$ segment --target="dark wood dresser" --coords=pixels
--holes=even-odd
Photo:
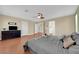
[[[7,31],[1,31],[1,39],[3,40],[10,39],[14,38],[21,37],[21,30],[11,30]]]

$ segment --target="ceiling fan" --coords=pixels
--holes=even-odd
[[[37,13],[37,16],[36,16],[32,18],[43,19],[45,18],[42,13]]]

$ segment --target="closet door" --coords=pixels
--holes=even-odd
[[[21,24],[21,36],[28,35],[28,22],[24,21],[22,21]]]

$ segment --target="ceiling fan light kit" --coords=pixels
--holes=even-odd
[[[44,19],[45,18],[42,13],[37,13],[37,16],[33,18],[41,19]]]

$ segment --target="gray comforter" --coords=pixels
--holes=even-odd
[[[34,39],[30,41],[28,41],[28,47],[31,48],[29,49],[33,51],[33,53],[44,54],[64,54],[73,53],[74,50],[73,47],[69,49],[65,49],[64,50],[62,41],[60,41],[61,38],[54,36],[51,36],[47,37],[42,37],[38,39],[34,40],[36,39]],[[79,53],[79,52],[75,51],[78,53]]]
[[[59,41],[58,37],[54,37],[50,36],[51,37],[42,37],[36,40],[32,40],[28,42],[28,46],[33,52],[41,54],[57,54],[60,53],[58,54],[63,53],[68,53],[68,50],[63,48],[62,43],[63,42]]]

